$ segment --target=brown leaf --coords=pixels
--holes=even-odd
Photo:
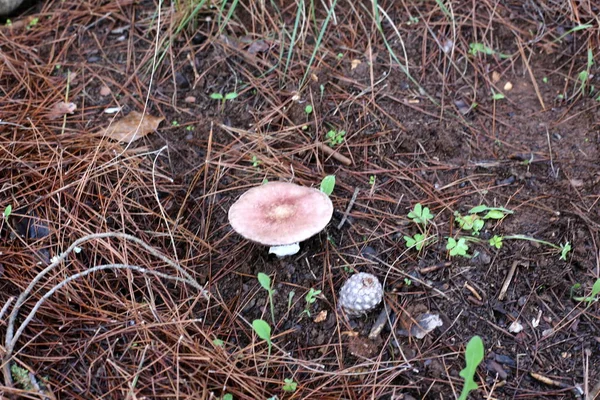
[[[319,312],[319,314],[314,318],[314,322],[317,323],[319,323],[325,321],[327,318],[327,314],[328,316],[327,310],[323,310]]]
[[[249,47],[247,51],[251,54],[255,54],[267,51],[270,47],[268,43],[267,43],[263,40],[259,40],[254,42],[249,46]]]
[[[50,111],[47,117],[52,120],[55,119],[60,118],[67,114],[73,114],[77,108],[76,104],[72,103],[66,103],[62,101],[55,104]]]
[[[114,140],[130,143],[143,137],[156,130],[163,119],[163,117],[157,117],[147,114],[143,115],[137,111],[133,111],[120,120],[112,124],[104,130],[104,135]]]

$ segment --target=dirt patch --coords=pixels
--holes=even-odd
[[[478,389],[471,398],[593,398],[597,393],[600,331],[596,304],[573,300],[588,295],[598,276],[599,187],[600,181],[596,63],[588,63],[598,26],[573,30],[575,16],[550,4],[524,5],[453,4],[454,21],[434,1],[415,5],[383,4],[382,37],[363,5],[339,4],[334,17],[321,8],[302,15],[294,2],[264,8],[245,1],[230,15],[215,8],[163,8],[158,43],[154,4],[47,3],[40,12],[41,22],[18,29],[2,27],[5,68],[0,67],[1,98],[0,152],[2,208],[12,204],[14,213],[1,224],[2,303],[19,294],[44,267],[82,235],[100,232],[132,234],[155,251],[125,236],[95,238],[67,257],[48,278],[46,289],[97,265],[128,265],[146,269],[106,269],[81,277],[45,299],[7,361],[31,373],[39,387],[27,387],[33,379],[4,378],[6,396],[24,388],[33,396],[53,392],[57,398],[171,397],[256,399],[261,398],[454,398],[462,389],[465,345],[473,335],[483,338],[486,357],[477,372]],[[316,188],[325,175],[335,175],[334,216],[326,231],[302,243],[299,254],[280,260],[233,232],[227,221],[227,209],[247,189],[264,181],[285,180]],[[379,335],[368,337],[382,307],[364,317],[348,319],[338,310],[337,297],[343,282],[356,271],[374,273],[384,284],[387,322]],[[142,111],[165,118],[158,131],[128,146],[101,138],[97,132],[130,111]],[[490,218],[476,233],[458,224],[477,205],[511,210],[498,219]],[[437,315],[444,324],[419,339],[407,334],[421,314]],[[51,121],[46,111],[65,98],[78,106],[76,113]],[[251,322],[262,318],[272,327],[272,349],[252,331]],[[408,215],[418,202],[434,214],[428,224],[416,224]],[[266,272],[274,283],[273,307],[255,276]],[[448,237],[467,244],[466,257],[452,256]],[[422,249],[407,248],[405,238],[420,234],[428,239]],[[18,322],[44,294],[36,291],[27,300]],[[201,297],[185,275],[205,286],[211,300]],[[33,219],[45,234],[30,230],[24,219]],[[114,106],[123,110],[116,117],[103,111]],[[216,94],[236,93],[230,100],[214,99]],[[502,246],[490,246],[489,240],[503,236]],[[179,277],[176,282],[147,270]],[[580,19],[591,12],[580,4]]]

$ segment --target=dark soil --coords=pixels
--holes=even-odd
[[[182,398],[207,398],[230,391],[236,399],[274,396],[301,398],[449,399],[461,392],[465,345],[474,334],[482,337],[487,353],[475,379],[480,387],[470,398],[572,399],[589,397],[600,378],[600,325],[597,302],[587,306],[571,297],[588,295],[600,272],[599,233],[600,154],[599,101],[578,90],[577,73],[586,67],[585,41],[574,33],[557,43],[547,39],[518,50],[525,40],[515,34],[537,29],[526,7],[502,7],[501,19],[478,15],[494,32],[492,46],[510,57],[466,53],[481,31],[462,20],[456,45],[462,49],[453,66],[429,34],[422,19],[412,28],[402,24],[403,44],[384,25],[394,52],[408,56],[410,70],[422,91],[394,63],[377,35],[377,48],[352,38],[355,15],[342,6],[338,31],[327,36],[305,87],[297,92],[308,58],[293,59],[286,79],[278,62],[280,45],[266,34],[262,37],[248,8],[241,8],[232,25],[220,36],[214,26],[199,18],[197,29],[175,38],[150,90],[148,113],[166,118],[158,131],[133,144],[143,152],[167,147],[159,157],[153,153],[140,162],[141,176],[152,169],[153,161],[166,179],[159,178],[157,195],[172,226],[178,260],[216,297],[214,303],[197,300],[183,318],[203,320],[189,335],[204,346],[215,338],[247,352],[267,351],[245,323],[261,318],[273,325],[273,366],[257,361],[255,366],[237,365],[248,376],[261,377],[249,387],[223,373],[228,369],[203,359],[196,368],[219,371],[206,380],[203,395],[180,384]],[[110,32],[132,20],[143,21],[154,13],[153,3],[123,4],[122,13],[106,19],[101,5],[93,18],[80,16],[81,24],[93,24],[61,51],[62,68],[51,73],[54,80],[64,79],[66,68],[77,72],[70,99],[80,107],[72,128],[107,125],[112,117],[101,111],[118,103],[125,113],[143,107],[148,82],[144,67],[150,61],[154,37],[143,37],[147,25],[125,31],[124,38]],[[227,208],[248,188],[267,180],[287,180],[314,187],[328,174],[336,175],[333,219],[324,232],[302,243],[299,254],[278,260],[265,247],[248,242],[232,231],[227,221]],[[63,349],[33,338],[45,321],[58,338],[61,317],[48,308],[28,330],[29,343],[22,339],[22,355],[38,376],[47,376],[58,398],[126,398],[106,380],[104,345],[87,335],[89,357],[104,361],[72,367],[86,345],[73,335]],[[144,237],[166,254],[174,254],[147,177],[148,188],[125,194],[136,207],[123,206],[130,219],[122,219],[123,209],[110,201],[86,204],[106,217],[101,230],[125,231]],[[342,283],[355,271],[374,273],[384,284],[393,330],[388,325],[376,340],[367,337],[382,307],[362,318],[347,320],[337,309],[337,296]],[[78,328],[92,332],[101,324],[110,333],[110,321],[134,320],[101,292],[110,290],[145,303],[144,278],[135,278],[136,289],[128,288],[127,279],[106,273],[112,284],[97,290],[99,299],[70,290],[56,296],[95,302],[93,311],[73,305],[71,319],[80,313],[97,316]],[[469,250],[470,258],[449,256],[445,238],[472,235],[458,228],[454,216],[481,204],[515,211],[500,221],[489,220]],[[427,229],[432,241],[421,251],[407,249],[403,239],[420,231],[406,216],[417,202],[430,208],[435,217]],[[445,323],[422,339],[402,336],[401,329],[410,329],[412,319],[425,312],[438,314]],[[559,245],[569,242],[574,248],[563,261],[559,250],[526,240],[505,240],[499,251],[486,243],[494,235],[523,235]],[[317,148],[330,129],[344,130],[347,135],[335,151],[353,161],[347,166]],[[23,288],[9,280],[18,273],[10,258],[22,244],[12,243],[4,261],[3,300]],[[146,377],[136,398],[175,398],[163,380],[154,388]],[[275,287],[273,324],[266,293],[255,280],[258,272],[270,274]],[[37,48],[40,59],[59,61],[50,35]],[[174,285],[156,300],[159,308],[186,294]],[[157,334],[152,340],[164,343],[165,357],[172,357],[176,335]],[[90,379],[72,387],[58,384],[77,369]],[[295,395],[281,392],[282,380],[291,376],[299,385]],[[209,98],[212,93],[238,92],[237,99],[221,103]],[[438,37],[443,37],[442,16],[427,13]],[[600,87],[598,66],[593,64],[586,85]],[[322,291],[316,302],[308,307],[304,298],[310,287]],[[516,265],[514,276],[502,300],[498,297],[508,273]],[[294,21],[295,7],[280,6],[284,19]],[[119,336],[124,344],[137,340],[133,330]],[[391,8],[390,18],[406,22],[400,9]],[[3,147],[14,136],[0,125]],[[248,52],[252,42],[266,41],[259,52]],[[1,160],[3,170],[16,174],[18,167]],[[182,373],[192,382],[199,375],[190,368]],[[355,190],[360,190],[351,210],[345,212]],[[116,173],[106,179],[116,182],[129,179]],[[521,332],[510,332],[515,320],[524,327]],[[109,86],[111,95],[100,96],[101,86]],[[297,50],[309,54],[309,40]],[[493,93],[504,93],[505,99],[492,100]],[[57,2],[56,19],[65,12]],[[48,222],[59,217],[43,212]],[[307,104],[314,106],[311,115],[304,112]],[[52,235],[60,235],[53,221]],[[49,245],[51,256],[60,250]],[[57,38],[72,40],[63,32]]]

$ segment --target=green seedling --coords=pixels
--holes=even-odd
[[[548,78],[547,77],[543,77],[542,79],[543,83],[547,84],[548,82]]]
[[[580,289],[582,285],[579,283],[575,283],[570,289],[570,298],[573,299],[574,299],[575,295],[575,291],[576,292]]]
[[[309,104],[310,105],[306,105],[305,110],[304,110],[307,115],[310,115],[313,111],[313,106]]]
[[[220,339],[213,339],[212,343],[217,347],[223,347],[224,345],[224,341]]]
[[[178,121],[177,120],[173,120],[175,121],[172,121],[171,125],[174,127],[178,127],[180,125]]]
[[[411,286],[412,284],[412,280],[406,277],[405,276],[404,281],[405,285],[407,286]]]
[[[485,205],[480,205],[475,207],[474,207],[468,211],[469,215],[463,216],[457,210],[454,214],[455,220],[461,229],[468,231],[472,231],[474,235],[478,235],[483,228],[485,221],[483,220],[492,219],[499,220],[504,218],[506,215],[514,213],[513,211],[502,207],[489,207]],[[485,213],[483,216],[478,215]]]
[[[188,131],[193,131],[195,129],[193,125],[189,125],[184,128]]]
[[[499,100],[505,99],[505,95],[501,93],[494,93],[492,96],[492,100],[496,101]]]
[[[294,297],[295,297],[295,291],[293,290],[291,290],[288,295],[287,310],[287,312],[289,312],[292,306],[292,302]]]
[[[331,196],[335,187],[335,175],[330,175],[323,178],[323,179],[320,186],[320,190],[328,196]]]
[[[238,97],[238,93],[236,92],[231,92],[224,95],[220,93],[215,93],[210,94],[210,98],[212,99],[221,101],[221,112],[225,111],[224,110],[225,105],[226,101],[231,100],[232,100]]]
[[[305,310],[302,312],[305,313],[310,317],[311,315],[310,310],[310,306],[316,302],[317,298],[317,296],[321,294],[323,292],[320,290],[315,290],[314,288],[310,288],[308,292],[305,297],[306,305]]]
[[[258,337],[266,341],[268,346],[268,354],[270,357],[272,347],[271,334],[271,328],[267,322],[261,319],[257,319],[252,322],[253,331],[254,330]]]
[[[12,212],[12,204],[11,206],[10,204],[6,206],[3,213],[4,218],[7,219],[9,218]]]
[[[588,29],[593,27],[593,25],[589,24],[580,24],[569,30],[563,33],[563,34],[553,41],[554,43],[560,41],[565,37],[576,31]]]
[[[467,345],[465,352],[465,358],[466,366],[459,374],[464,380],[464,384],[463,389],[458,400],[466,400],[470,392],[477,389],[478,385],[474,380],[477,368],[484,358],[484,345],[482,340],[479,336],[475,336],[470,339]]]
[[[221,400],[233,400],[234,398],[232,394],[228,393],[226,394],[224,394],[221,398]]]
[[[376,177],[375,175],[371,175],[369,178],[369,184],[372,186],[374,186],[376,181]]]
[[[493,236],[489,241],[490,246],[494,247],[498,249],[502,248],[504,240],[524,240],[533,242],[553,248],[560,251],[560,255],[559,259],[566,261],[568,255],[572,249],[570,242],[559,245],[543,240],[523,235],[518,234],[516,235],[499,236],[497,235]]]
[[[10,369],[12,377],[14,382],[20,386],[25,390],[33,390],[34,388],[29,377],[29,372],[27,369],[20,367],[16,364],[12,364]]]
[[[478,54],[491,55],[497,55],[501,58],[504,59],[512,57],[509,55],[497,52],[489,47],[481,43],[470,43],[469,48],[470,48],[469,53],[469,54],[474,55],[474,56]]]
[[[429,207],[424,207],[418,202],[414,207],[408,214],[408,218],[412,220],[415,223],[424,227],[426,226],[427,222],[433,219],[434,215],[430,211]]]
[[[454,212],[455,220],[461,229],[468,231],[472,231],[473,235],[478,235],[485,223],[485,222],[481,217],[476,214],[466,215],[468,216],[462,216],[459,212]]]
[[[253,155],[251,159],[251,162],[253,167],[258,168],[261,163],[261,162],[257,157],[256,155]]]
[[[600,279],[597,279],[594,284],[591,291],[590,295],[585,297],[574,297],[574,300],[579,301],[585,302],[589,305],[591,302],[598,301],[598,296],[600,293]]]
[[[589,81],[590,77],[590,71],[594,63],[592,48],[588,48],[587,55],[587,64],[586,69],[581,71],[578,75],[579,87],[581,93],[584,94],[586,93],[586,86]]]
[[[411,248],[415,247],[418,251],[421,251],[425,244],[428,239],[425,235],[426,234],[422,234],[419,233],[412,236],[414,237],[406,236],[403,237],[405,241],[407,248]]]
[[[447,246],[446,244],[446,249],[450,251],[450,256],[461,256],[467,258],[471,257],[467,252],[469,247],[465,238],[461,237],[458,241],[451,237],[448,237]]]
[[[36,17],[36,18],[31,19],[31,20],[28,24],[26,29],[28,30],[36,26],[39,22],[39,18]]]
[[[293,379],[289,378],[285,378],[284,380],[284,384],[282,388],[285,392],[291,393],[295,392],[297,388],[297,384]]]
[[[270,306],[272,320],[273,324],[275,324],[274,313],[274,304],[273,300],[274,290],[272,289],[272,285],[270,277],[266,274],[261,272],[257,274],[257,278],[260,284],[268,293],[269,302]]]
[[[342,143],[343,143],[346,132],[343,130],[338,131],[332,129],[327,132],[326,136],[328,140],[328,143],[330,147],[334,147]]]

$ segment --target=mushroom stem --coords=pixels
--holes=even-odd
[[[284,245],[273,246],[269,248],[269,254],[276,254],[279,258],[284,257],[289,255],[293,255],[299,252],[300,248],[299,244],[298,242],[290,244]]]

